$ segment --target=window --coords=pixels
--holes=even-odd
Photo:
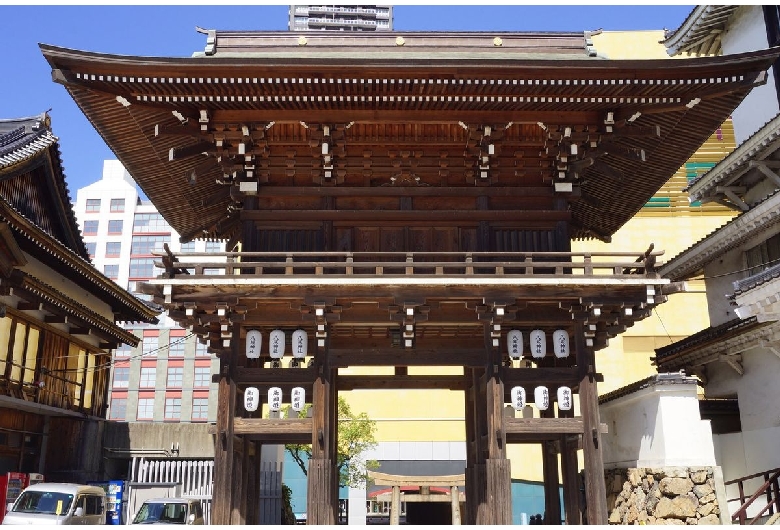
[[[119,269],[119,265],[115,264],[105,264],[104,267],[104,274],[109,278],[114,280],[118,278]]]
[[[86,199],[86,213],[92,213],[99,212],[100,208],[101,200],[99,199]]]
[[[206,244],[205,251],[210,253],[211,252],[224,252],[224,242],[220,241],[207,241]]]
[[[193,386],[197,388],[201,388],[210,386],[211,381],[211,372],[210,367],[206,366],[207,367],[196,366],[194,369],[194,379]]]
[[[183,372],[183,367],[168,367],[167,374],[167,388],[182,388]]]
[[[209,354],[208,350],[207,345],[198,341],[196,344],[195,355],[198,356],[203,356],[207,357],[211,355]]]
[[[192,421],[206,421],[208,418],[208,398],[195,398],[192,402]]]
[[[154,258],[131,258],[129,266],[129,278],[151,278],[155,276]]]
[[[124,198],[111,199],[110,206],[110,212],[117,213],[124,212],[125,202]]]
[[[156,357],[159,346],[159,337],[155,335],[156,336],[145,335],[143,339],[142,355],[145,357]]]
[[[96,248],[96,242],[88,242],[90,243],[86,243],[86,245],[87,251],[90,257],[94,257],[95,256]]]
[[[185,337],[183,336],[169,335],[169,342],[168,357],[180,357],[184,356]]]
[[[99,221],[95,220],[84,221],[83,235],[97,235],[98,229],[98,225]]]
[[[127,400],[126,398],[112,398],[110,406],[110,414],[109,419],[116,420],[124,420],[126,416]]]
[[[132,236],[131,253],[133,255],[151,255],[153,251],[163,251],[163,244],[170,240],[170,236],[164,235],[145,235],[143,236]]]
[[[115,367],[114,371],[113,388],[127,388],[129,380],[129,367]]]
[[[170,226],[159,213],[138,213],[134,215],[133,233],[170,233],[171,229]]]
[[[780,263],[780,234],[776,234],[758,245],[746,251],[745,255],[748,269],[748,277],[758,273],[764,270]]]
[[[95,495],[87,495],[83,497],[84,515],[103,515],[104,506],[103,497]]]
[[[106,251],[105,253],[106,257],[119,257],[121,250],[121,242],[106,242]]]
[[[153,419],[154,407],[154,398],[143,398],[138,400],[138,404],[137,417],[138,420],[149,420]]]
[[[165,419],[181,419],[181,398],[167,398],[165,401]]]
[[[123,224],[123,220],[109,220],[108,227],[108,234],[121,234],[122,232]]]
[[[154,388],[156,381],[156,367],[142,367],[140,373],[139,387],[146,388]]]
[[[130,356],[133,347],[127,344],[122,344],[117,348],[115,349],[114,354],[115,357],[126,357]]]
[[[196,246],[194,241],[191,241],[187,243],[183,243],[181,246],[181,252],[193,252],[196,250]]]

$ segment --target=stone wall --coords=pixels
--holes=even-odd
[[[610,524],[655,524],[659,525],[682,524],[696,525],[701,524],[721,524],[720,510],[716,492],[715,470],[711,467],[667,467],[663,468],[643,468],[613,469],[606,470],[607,505]]]

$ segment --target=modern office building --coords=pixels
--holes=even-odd
[[[320,30],[339,31],[391,31],[393,27],[393,7],[386,5],[290,5],[288,29],[292,31],[316,31]]]
[[[166,423],[172,422],[203,423],[216,419],[216,392],[210,392],[212,374],[218,371],[218,362],[196,338],[163,314],[156,325],[125,325],[142,340],[136,348],[124,347],[114,351],[112,376],[110,382],[108,419],[116,421]],[[137,283],[156,276],[153,252],[162,250],[165,243],[173,251],[224,252],[224,241],[198,241],[182,245],[177,234],[162,217],[151,203],[140,197],[135,182],[119,161],[107,160],[104,164],[102,179],[77,191],[75,211],[92,262],[98,270],[133,294]]]

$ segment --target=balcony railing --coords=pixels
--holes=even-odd
[[[664,252],[653,252],[649,249],[643,253],[614,252],[610,253],[518,252],[264,252],[183,253],[175,254],[167,250],[155,253],[161,260],[155,262],[156,267],[165,269],[163,276],[170,278],[183,274],[199,276],[222,274],[229,276],[295,276],[336,277],[340,276],[389,277],[430,277],[453,276],[498,277],[516,276],[552,277],[578,275],[589,277],[623,277],[641,275],[657,278],[654,261]]]
[[[771,516],[776,513],[780,513],[780,468],[774,469],[731,480],[723,484],[728,485],[737,484],[739,497],[728,499],[729,502],[739,500],[741,505],[732,515],[732,522],[736,521],[741,525],[754,525],[762,516]],[[745,492],[745,482],[762,477],[764,481],[749,498]],[[755,504],[758,513],[748,520],[747,512]],[[764,499],[766,504],[760,507]]]

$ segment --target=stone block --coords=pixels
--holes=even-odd
[[[706,516],[701,518],[698,523],[700,525],[718,525],[720,524],[720,520],[718,516],[714,514],[710,514]]]
[[[698,485],[703,484],[707,481],[707,472],[708,471],[704,470],[691,471],[690,477],[693,482]]]
[[[713,492],[700,498],[699,501],[702,504],[715,502],[716,498],[716,494]]]
[[[621,523],[622,519],[620,514],[618,510],[616,509],[611,512],[609,516],[608,522],[614,524]]]
[[[631,486],[635,487],[641,483],[643,473],[639,469],[635,468],[629,468],[628,471],[628,481],[630,482]]]
[[[691,491],[693,487],[693,482],[686,476],[685,478],[679,477],[667,477],[660,480],[660,490],[665,495],[684,495]]]
[[[684,519],[690,517],[695,517],[697,507],[693,500],[686,496],[682,496],[671,499],[667,497],[662,498],[655,507],[654,516],[662,518],[667,518]]]
[[[709,485],[703,484],[698,484],[693,487],[692,491],[696,496],[696,497],[700,499],[713,493],[713,489]],[[694,484],[696,484],[695,482],[694,480]]]
[[[702,516],[706,516],[712,513],[716,507],[713,503],[707,503],[709,504],[704,504],[700,505],[697,509],[698,514]]]

